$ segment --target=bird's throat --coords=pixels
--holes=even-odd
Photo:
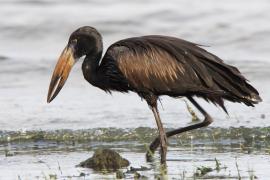
[[[101,60],[102,52],[99,52],[101,53],[97,53],[94,57],[93,55],[90,56],[86,56],[84,60],[82,65],[82,69],[84,77],[88,82],[94,86],[99,87],[99,81],[101,73],[99,71],[99,61]]]

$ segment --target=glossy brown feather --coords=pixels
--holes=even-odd
[[[127,51],[119,57],[119,61],[118,62],[119,68],[124,75],[129,81],[132,86],[141,89],[145,88],[149,90],[156,91],[171,91],[173,87],[169,86],[180,78],[179,77],[184,75],[185,71],[183,66],[170,56],[168,53],[159,51],[156,49],[152,49],[140,54],[132,53],[131,51]]]
[[[175,97],[180,96],[195,95],[203,98],[221,106],[226,111],[223,102],[223,98],[235,102],[242,102],[247,105],[251,106],[261,100],[258,93],[246,80],[236,67],[231,66],[225,63],[219,58],[203,49],[196,44],[176,38],[164,36],[142,36],[144,37],[131,38],[120,41],[114,44],[110,47],[105,55],[104,59],[110,57],[110,61],[115,61],[117,68],[127,81],[133,91],[146,93],[150,92],[156,95],[167,95]]]

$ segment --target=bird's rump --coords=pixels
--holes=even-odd
[[[130,38],[116,42],[109,48],[107,52],[116,62],[117,66],[132,88],[139,92],[151,92],[157,95],[181,96],[194,95],[201,97],[214,103],[220,104],[224,109],[223,98],[235,102],[242,102],[250,106],[260,101],[259,94],[255,88],[251,86],[237,68],[224,63],[221,59],[203,49],[198,45],[181,39],[164,36],[144,36],[142,37]]]

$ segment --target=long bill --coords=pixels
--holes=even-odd
[[[72,47],[68,47],[68,45],[63,51],[55,67],[51,80],[48,92],[47,98],[47,102],[50,103],[58,94],[64,85],[74,64],[75,64],[74,51]]]

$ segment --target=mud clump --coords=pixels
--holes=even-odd
[[[82,162],[78,165],[79,167],[92,168],[92,169],[100,171],[101,170],[112,170],[114,171],[119,169],[125,167],[129,166],[129,161],[121,157],[120,154],[115,151],[108,149],[99,149],[95,151],[93,157],[90,158]]]

